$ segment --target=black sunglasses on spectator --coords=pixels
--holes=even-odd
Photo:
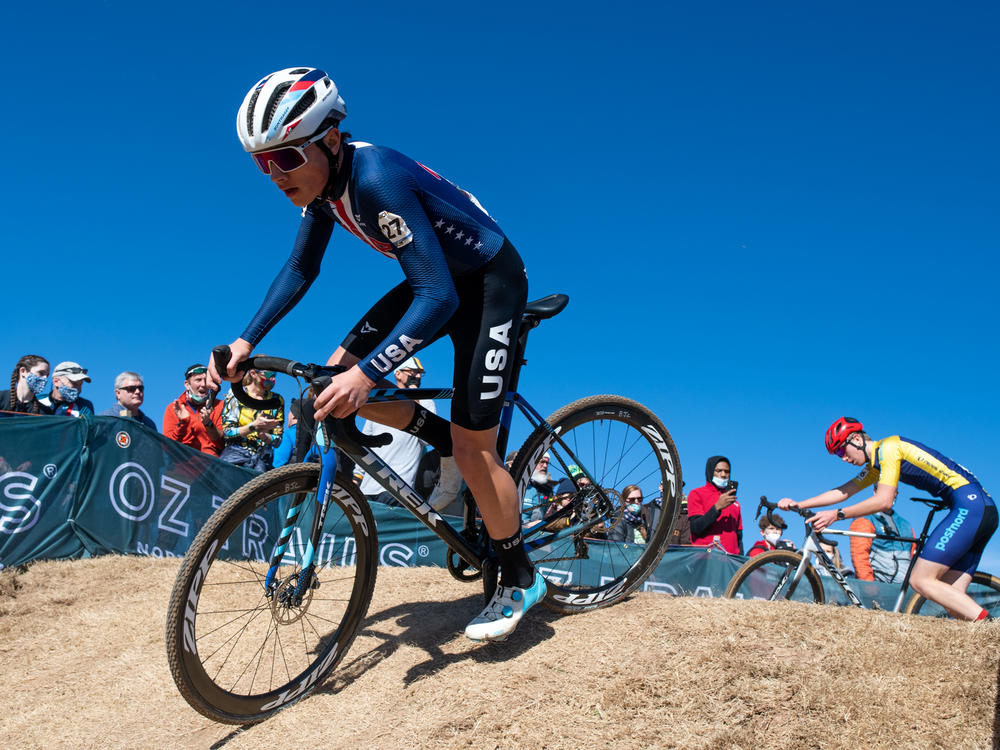
[[[117,389],[126,391],[130,393],[140,392],[144,392],[144,385],[138,385],[122,386]]]

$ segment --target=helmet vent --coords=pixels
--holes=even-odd
[[[262,124],[262,131],[267,133],[276,110],[285,94],[291,87],[291,82],[287,82],[278,86],[272,94],[267,104],[267,109]]]
[[[306,92],[293,108],[285,120],[285,124],[292,123],[299,117],[316,101],[315,86],[306,91]]]
[[[288,73],[290,75],[303,75],[309,72],[311,70],[308,68],[300,68],[293,70]]]
[[[253,120],[254,122],[254,110],[260,91],[260,87],[253,92],[253,93],[246,109],[246,124],[248,135],[252,137],[254,134]]]

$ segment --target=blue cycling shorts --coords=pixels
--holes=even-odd
[[[919,556],[929,561],[945,565],[952,569],[971,574],[976,570],[986,545],[998,527],[998,511],[992,499],[978,484],[969,484],[952,492],[952,503],[950,512],[932,531]]]

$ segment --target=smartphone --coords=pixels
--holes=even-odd
[[[729,480],[728,485],[727,483],[726,491],[736,491],[738,487],[738,481],[734,480]]]

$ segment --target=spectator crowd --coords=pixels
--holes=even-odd
[[[180,395],[166,406],[162,419],[163,436],[233,464],[261,472],[286,463],[320,459],[310,437],[313,431],[312,402],[308,399],[293,399],[286,414],[284,398],[274,392],[275,372],[248,370],[242,382],[247,393],[256,400],[275,399],[278,405],[262,410],[238,402],[231,390],[221,400],[209,379],[206,365],[197,362],[184,369]],[[125,370],[113,382],[114,404],[97,414],[93,402],[83,396],[84,386],[93,382],[87,368],[74,361],[61,361],[53,368],[45,357],[25,354],[15,365],[8,390],[0,391],[0,412],[77,417],[87,415],[112,416],[132,420],[155,432],[157,423],[143,411],[145,388],[141,374]],[[731,460],[716,454],[705,462],[706,483],[684,496],[670,543],[714,548],[731,555],[744,555],[743,524]],[[822,547],[840,571],[863,580],[899,583],[905,574],[913,551],[911,544],[873,539],[874,533],[913,537],[913,528],[898,512],[890,511],[855,519],[850,528],[850,561],[854,569],[845,566],[836,543],[824,537]],[[443,457],[413,435],[366,422],[363,432],[391,432],[394,441],[375,451],[437,510],[458,513],[462,510],[455,504],[462,482],[450,456]],[[522,520],[526,525],[547,519],[552,526],[569,523],[566,514],[558,514],[589,481],[577,466],[569,466],[569,476],[557,481],[549,472],[550,455],[546,453],[537,462],[522,502]],[[662,485],[648,495],[638,484],[612,490],[621,498],[621,513],[607,527],[594,529],[595,535],[626,544],[644,544],[657,521],[662,505]],[[746,552],[750,557],[776,549],[796,549],[782,534],[788,526],[777,513],[767,513],[759,522],[759,537]],[[393,373],[398,387],[419,387],[424,369],[418,358],[411,357]],[[359,471],[354,477],[368,500],[393,505],[395,501],[374,479]],[[433,413],[433,401],[419,401]],[[505,461],[509,469],[515,457],[512,452]]]

